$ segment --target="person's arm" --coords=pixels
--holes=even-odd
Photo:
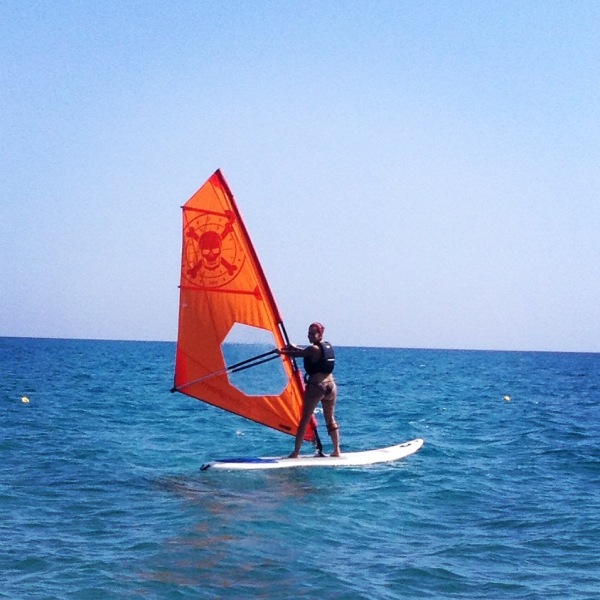
[[[285,347],[278,350],[279,354],[295,358],[306,357],[314,357],[316,352],[318,352],[318,348],[312,345],[307,346],[303,348],[297,346],[292,344],[290,344]]]

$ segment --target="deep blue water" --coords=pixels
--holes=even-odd
[[[302,469],[256,472],[199,472],[199,466],[208,459],[242,455],[289,453],[292,439],[178,394],[170,394],[175,344],[0,338],[0,598],[308,598],[339,599],[468,598],[587,599],[600,598],[600,355],[577,354],[337,348],[338,409],[343,451],[367,449],[423,436],[426,444],[418,454],[390,465],[343,469]]]

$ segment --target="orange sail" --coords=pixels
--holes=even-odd
[[[274,350],[288,343],[282,320],[232,194],[221,172],[217,170],[208,180],[183,206],[183,240],[180,289],[179,324],[176,357],[174,391],[178,391],[251,420],[292,435],[296,434],[302,411],[303,382],[293,360],[278,355]],[[275,392],[250,392],[236,383],[233,374],[244,369],[255,371],[254,367],[272,359],[282,375],[282,383]],[[227,349],[240,331],[258,332],[271,341],[270,350],[232,364],[228,361]],[[310,424],[305,439],[314,439],[314,423]]]

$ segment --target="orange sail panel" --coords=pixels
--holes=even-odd
[[[286,345],[285,331],[273,297],[231,192],[221,172],[217,170],[183,207],[183,240],[180,287],[179,324],[175,371],[175,390],[285,433],[295,435],[301,417],[303,385],[299,372],[291,360],[272,353],[284,374],[283,386],[274,393],[252,395],[233,384],[226,361],[225,347],[232,331],[242,325],[265,333],[272,341],[271,350]],[[312,439],[314,435],[311,425],[305,439]]]

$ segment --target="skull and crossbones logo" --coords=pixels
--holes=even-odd
[[[213,214],[195,219],[186,227],[186,253],[188,260],[187,276],[195,282],[206,286],[217,287],[223,285],[235,277],[244,259],[236,239],[233,226],[236,217],[231,213],[227,212],[220,215]]]

